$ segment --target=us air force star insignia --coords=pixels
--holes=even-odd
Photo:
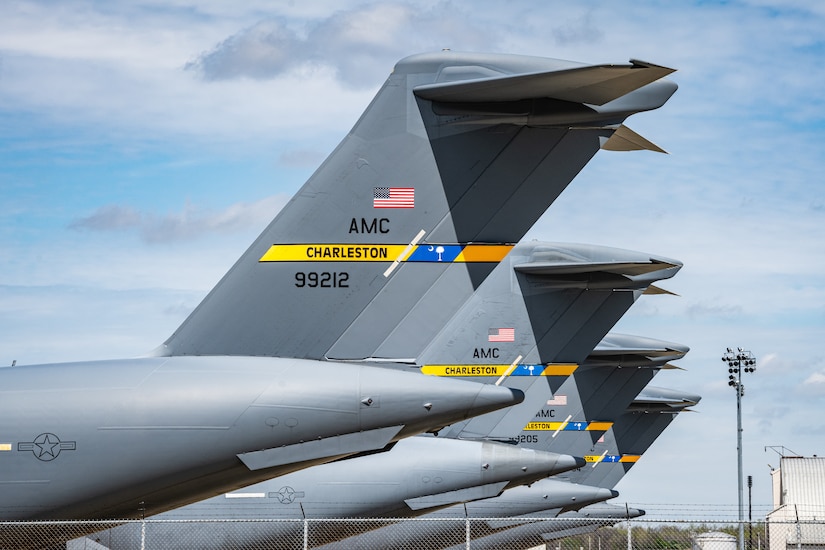
[[[50,433],[44,433],[39,435],[31,442],[22,442],[18,443],[18,451],[32,451],[35,457],[42,461],[50,461],[56,459],[62,450],[76,450],[76,442],[72,441],[66,442],[61,442],[59,438],[54,434]]]
[[[281,504],[288,504],[293,502],[297,498],[302,498],[306,495],[304,492],[295,491],[292,487],[288,486],[284,486],[278,491],[269,493],[269,498],[277,498]]]

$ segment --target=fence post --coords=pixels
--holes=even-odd
[[[471,537],[470,522],[470,518],[466,516],[465,523],[465,534],[466,550],[470,550],[471,546]]]
[[[305,518],[303,521],[303,548],[304,550],[308,550],[308,524],[309,520]]]
[[[628,517],[627,524],[627,550],[632,550],[632,525],[630,520]]]

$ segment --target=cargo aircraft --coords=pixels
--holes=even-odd
[[[302,522],[222,523],[200,523],[210,519],[250,520],[264,518],[283,520],[362,517],[401,517],[420,514],[454,504],[514,492],[510,489],[585,464],[570,457],[560,460],[569,451],[589,452],[591,432],[578,432],[578,444],[571,440],[544,458],[544,465],[511,443],[526,442],[538,437],[522,431],[543,404],[552,402],[554,388],[565,387],[567,377],[578,369],[602,368],[606,358],[636,352],[644,344],[674,360],[687,351],[667,343],[622,336],[609,336],[596,347],[596,365],[543,362],[558,357],[580,359],[641,295],[652,290],[654,282],[673,276],[682,265],[677,261],[638,252],[588,245],[533,242],[519,245],[498,266],[436,338],[420,353],[443,359],[441,364],[425,364],[423,371],[435,374],[478,372],[497,378],[512,366],[492,364],[502,355],[518,348],[536,364],[514,363],[508,384],[523,382],[527,401],[510,409],[503,419],[490,412],[485,434],[480,426],[446,428],[439,437],[414,437],[399,443],[388,452],[340,461],[291,474],[158,516],[156,520],[198,520],[197,524],[153,523],[145,542],[159,548],[183,537],[202,548],[218,547],[231,539],[233,545],[252,548],[302,536]],[[565,502],[579,506],[617,496],[609,489],[543,480],[538,486],[552,485],[553,502]],[[90,536],[113,550],[132,548],[141,543],[133,524]],[[351,525],[336,521],[324,529],[325,541],[345,537]],[[489,325],[504,321],[513,326],[513,337],[490,337]],[[497,351],[479,358],[478,345],[495,345]],[[609,399],[602,384],[598,399]],[[514,276],[526,284],[510,284]]]
[[[539,449],[563,449],[585,455],[588,465],[529,485],[508,489],[498,497],[474,501],[428,513],[412,530],[408,524],[390,525],[319,547],[325,550],[389,547],[441,548],[461,544],[467,537],[464,519],[474,518],[471,538],[477,538],[496,535],[490,540],[511,542],[505,547],[520,547],[516,542],[521,532],[526,538],[540,536],[568,523],[541,523],[541,527],[523,527],[526,518],[541,519],[564,517],[566,512],[579,510],[588,505],[615,497],[619,494],[611,489],[637,462],[678,413],[696,404],[701,398],[694,394],[661,388],[647,387],[624,404],[623,410],[613,417],[597,417],[597,421],[581,415],[595,403],[612,401],[613,393],[609,384],[603,385],[594,393],[589,385],[584,395],[580,395],[571,375],[548,403],[535,414],[535,419],[523,427],[524,440],[518,445]],[[620,364],[609,369],[597,350],[578,369],[586,369],[592,359],[609,378],[610,370],[624,370],[632,373],[630,386],[650,378],[650,372],[672,367],[669,362],[683,355],[688,350],[683,346],[623,335],[609,335],[603,348],[624,357]],[[585,528],[592,524],[587,519],[580,527]],[[522,547],[538,546],[540,540]],[[662,352],[669,349],[667,358]]]

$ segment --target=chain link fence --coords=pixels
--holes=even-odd
[[[551,550],[738,550],[738,522],[690,521],[643,519],[546,519],[524,518],[446,519],[415,518],[411,519],[243,520],[205,520],[201,521],[147,520],[93,522],[0,522],[0,549],[128,550],[209,549],[347,550],[512,549],[544,548]],[[744,550],[825,550],[825,519],[792,521],[758,521],[744,524]]]

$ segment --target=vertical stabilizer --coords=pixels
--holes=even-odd
[[[610,65],[593,72],[581,64],[533,57],[441,52],[410,57],[400,61],[353,129],[208,296],[159,350],[160,355],[251,355],[353,360],[372,357],[394,331],[415,353],[446,322],[614,132],[618,124],[632,113],[659,107],[675,90],[675,84],[658,80],[669,71],[647,64]],[[460,84],[473,89],[493,77],[499,92],[491,98],[452,88]],[[550,85],[559,79],[579,82],[579,92],[553,99],[564,86]],[[587,105],[594,89],[609,90],[602,105]]]

